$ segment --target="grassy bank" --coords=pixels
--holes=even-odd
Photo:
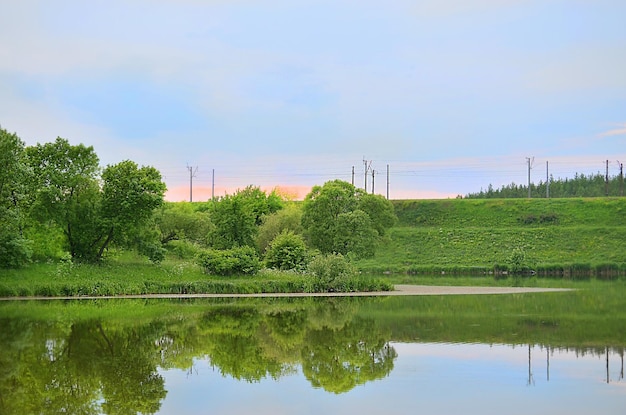
[[[263,271],[253,276],[238,276],[222,277],[206,275],[197,264],[180,260],[170,259],[158,265],[151,264],[147,259],[128,254],[116,259],[108,261],[100,265],[78,264],[67,262],[33,264],[25,268],[1,271],[0,286],[0,297],[29,296],[109,296],[114,295],[167,294],[226,293],[244,294],[270,292],[276,293],[305,292],[315,291],[315,283],[310,276],[297,273],[272,271]],[[375,277],[364,275],[345,282],[345,291],[369,291],[388,290],[392,288],[390,284]]]
[[[569,286],[578,280],[614,280],[626,277],[626,198],[599,198],[595,199],[418,200],[393,201],[399,221],[390,231],[374,258],[355,261],[363,275],[350,290],[370,291],[389,288],[391,283],[462,285],[502,285]],[[0,296],[65,296],[164,293],[225,293],[304,292],[311,290],[310,283],[303,275],[292,273],[264,272],[252,277],[223,277],[207,276],[193,261],[168,258],[158,266],[136,256],[123,255],[109,260],[102,265],[78,265],[67,262],[34,263],[20,270],[0,270]],[[386,274],[383,281],[376,277]],[[516,272],[523,276],[511,276]]]
[[[461,274],[488,275],[492,273],[510,273],[514,271],[532,271],[541,276],[569,278],[596,278],[612,279],[626,275],[626,252],[624,245],[626,230],[626,198],[598,198],[594,199],[574,199],[428,200],[395,201],[394,206],[399,219],[399,224],[390,231],[388,238],[378,251],[376,257],[358,262],[359,268],[366,272],[379,273],[385,272],[417,274]]]

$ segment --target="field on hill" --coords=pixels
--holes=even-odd
[[[584,278],[590,277],[611,278],[626,274],[626,198],[583,198],[577,199],[487,199],[413,200],[393,201],[399,223],[389,231],[388,239],[380,247],[375,257],[357,262],[360,269],[367,272],[416,273],[454,273],[473,274],[522,272],[542,275]]]

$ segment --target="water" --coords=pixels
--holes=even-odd
[[[459,413],[468,414],[587,413],[622,414],[626,408],[626,382],[624,378],[624,322],[621,317],[594,319],[593,311],[582,310],[576,315],[554,313],[569,294],[557,295],[406,298],[342,298],[175,300],[117,300],[46,302],[7,302],[0,304],[0,414],[60,413],[113,414],[157,413],[162,414],[276,414],[287,413],[318,414],[351,413],[370,414]]]
[[[348,413],[371,414],[413,414],[417,413],[440,414],[560,414],[588,414],[592,413],[621,414],[626,408],[626,383],[623,378],[623,366],[618,353],[609,352],[610,367],[607,378],[605,356],[591,355],[579,356],[573,351],[545,349],[537,346],[524,346],[469,344],[391,343],[397,354],[392,371],[386,377],[357,386],[341,394],[337,394],[313,387],[300,370],[276,380],[269,378],[253,383],[238,381],[229,376],[223,377],[207,358],[195,360],[191,371],[170,370],[162,371],[168,393],[159,413],[200,414],[210,413],[229,414],[295,414],[343,414]]]

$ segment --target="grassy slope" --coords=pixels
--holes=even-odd
[[[395,201],[394,205],[399,219],[398,225],[390,231],[388,241],[381,246],[375,258],[358,262],[359,267],[364,270],[398,272],[478,267],[483,268],[493,268],[494,264],[509,265],[513,251],[517,248],[525,252],[525,265],[532,267],[544,267],[554,264],[567,267],[573,264],[582,264],[592,267],[604,264],[620,267],[624,271],[626,260],[624,245],[626,238],[626,198],[594,198],[590,199],[500,199],[472,200],[464,199]]]

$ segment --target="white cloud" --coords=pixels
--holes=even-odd
[[[599,137],[608,137],[626,135],[626,123],[621,123],[616,126],[616,128],[611,129],[599,134]]]

